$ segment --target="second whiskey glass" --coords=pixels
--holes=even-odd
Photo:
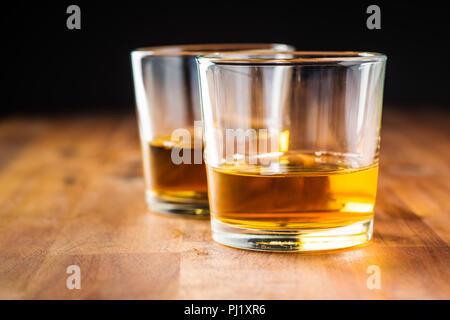
[[[203,216],[209,214],[206,174],[202,156],[203,150],[201,116],[199,96],[198,75],[195,57],[200,54],[238,50],[260,49],[281,50],[293,50],[290,46],[282,44],[247,43],[249,44],[209,44],[149,47],[137,49],[131,53],[138,120],[142,150],[146,195],[147,202],[151,210],[159,212],[184,215]]]

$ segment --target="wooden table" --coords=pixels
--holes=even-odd
[[[376,208],[374,239],[369,246],[330,254],[287,254],[251,252],[224,247],[212,241],[208,220],[200,220],[168,217],[146,211],[137,128],[134,116],[9,117],[0,121],[0,299],[141,299],[417,299],[450,299],[449,265],[450,215],[450,162],[449,115],[440,110],[412,111],[407,109],[400,111],[387,106],[384,113],[379,192]],[[81,289],[68,290],[66,267],[77,264],[81,271]],[[380,268],[381,289],[369,289],[367,268],[374,265]]]

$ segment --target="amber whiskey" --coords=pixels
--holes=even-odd
[[[202,154],[203,150],[202,144],[195,144],[194,138],[188,143],[181,143],[171,140],[171,136],[162,136],[149,143],[148,148],[148,169],[144,171],[148,174],[147,185],[147,198],[153,199],[157,199],[159,203],[165,202],[170,205],[182,204],[185,209],[189,208],[189,204],[192,204],[192,214],[208,214],[208,204],[206,170],[203,160],[199,163],[195,163],[194,155]],[[191,159],[190,163],[186,163],[174,164],[172,157],[172,150],[177,147],[181,155],[189,151]],[[172,213],[176,213],[176,207]],[[168,211],[164,207],[162,211]],[[195,147],[199,145],[202,147]]]
[[[210,205],[213,218],[221,222],[235,227],[264,230],[303,230],[338,228],[372,220],[376,193],[378,172],[378,164],[374,163],[362,167],[356,166],[354,161],[334,156],[318,156],[303,154],[282,156],[278,161],[268,166],[252,165],[245,163],[226,165],[219,168],[208,167],[208,175],[210,186]]]

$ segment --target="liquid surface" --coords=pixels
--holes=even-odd
[[[219,168],[208,167],[208,176],[210,187],[210,206],[212,215],[217,219],[225,223],[240,227],[263,229],[299,229],[330,228],[344,226],[367,220],[372,218],[376,194],[378,171],[378,163],[367,166],[354,168],[355,162],[341,157],[328,155],[316,156],[297,154],[280,157],[277,163],[273,163],[269,166],[249,165],[245,163],[226,165]]]

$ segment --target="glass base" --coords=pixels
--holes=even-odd
[[[305,252],[331,250],[346,248],[363,244],[371,240],[373,231],[373,219],[363,221],[342,227],[321,229],[287,230],[279,230],[275,231],[241,228],[226,224],[216,219],[211,218],[213,239],[221,244],[232,247],[243,249],[261,251],[296,252]]]
[[[158,197],[151,192],[146,192],[146,201],[149,208],[152,211],[165,214],[180,216],[199,217],[209,217],[209,203],[189,202],[183,199],[185,201],[172,201]]]

